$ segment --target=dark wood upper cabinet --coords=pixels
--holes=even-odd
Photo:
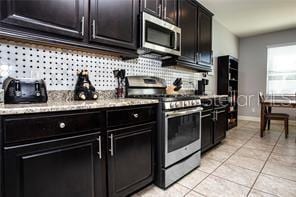
[[[0,3],[1,13],[0,17],[1,23],[9,27],[17,29],[19,28],[28,31],[37,31],[42,32],[75,38],[82,39],[85,33],[85,23],[87,16],[84,12],[84,7],[86,4],[85,0],[18,0],[2,0]]]
[[[143,3],[143,7],[144,11],[157,17],[161,17],[161,11],[162,13],[161,6],[161,0],[142,0],[141,2]]]
[[[176,25],[177,24],[178,8],[178,0],[164,0],[162,1],[163,13],[163,19],[171,23]]]
[[[181,46],[181,55],[179,58],[179,60],[190,63],[195,64],[197,61],[196,57],[197,41],[197,5],[191,0],[179,0],[179,17],[178,19],[180,28],[182,29]]]
[[[202,8],[199,8],[198,11],[198,50],[198,64],[208,66],[212,65],[213,61],[212,60],[213,53],[212,55],[212,14]]]
[[[91,29],[90,34],[90,40],[102,44],[125,48],[134,50],[137,49],[138,33],[138,28],[139,4],[139,0],[91,0],[90,7],[90,25]]]
[[[178,0],[143,0],[142,3],[143,10],[148,13],[164,20],[175,25],[177,25],[178,5]]]

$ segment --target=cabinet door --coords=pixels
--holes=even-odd
[[[215,123],[214,134],[214,144],[218,143],[226,137],[227,123],[227,114],[226,107],[225,109],[217,110],[216,113],[217,119]]]
[[[163,8],[163,19],[175,25],[177,24],[178,7],[178,0],[163,0],[163,4],[162,2]]]
[[[104,44],[112,46],[125,48],[134,50],[137,49],[138,37],[138,26],[139,4],[139,0],[91,0],[90,9],[90,15],[91,21],[90,27],[92,28],[91,35],[91,41],[97,42],[101,44]]]
[[[210,112],[211,113],[203,114],[202,117],[201,134],[201,149],[202,153],[213,146],[213,124],[212,113]]]
[[[121,130],[112,131],[108,132],[109,151],[108,168],[108,178],[109,196],[126,196],[152,182],[153,178],[153,164],[154,160],[153,141],[153,133],[154,128],[151,124],[151,126],[147,126],[133,127]]]
[[[88,17],[84,15],[84,8],[85,0],[19,0],[2,0],[0,3],[1,10],[0,19],[2,24],[10,26],[10,27],[24,29],[28,31],[39,32],[43,32],[72,37],[77,38],[83,38],[84,34],[84,21]]]
[[[182,30],[181,35],[182,33],[181,40],[181,55],[179,58],[179,60],[195,64],[196,62],[197,37],[197,9],[196,5],[193,1],[189,0],[179,0],[179,25]]]
[[[157,17],[161,17],[161,11],[162,13],[161,6],[161,0],[144,0],[140,2],[143,2],[143,10],[150,14],[151,14]]]
[[[200,8],[198,10],[198,64],[208,66],[212,65],[212,19],[212,15],[209,13]]]
[[[5,197],[64,197],[68,196],[75,197],[102,197],[106,196],[105,189],[105,178],[106,179],[103,153],[101,160],[99,155],[100,149],[99,135],[86,135],[81,137],[42,143],[34,145],[23,146],[18,148],[5,148],[4,153],[4,177]]]

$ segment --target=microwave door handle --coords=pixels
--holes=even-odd
[[[174,35],[175,39],[174,44],[174,49],[177,50],[178,46],[177,47],[178,43],[178,34],[179,33],[175,32],[175,37]]]

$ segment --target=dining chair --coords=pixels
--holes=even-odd
[[[281,113],[272,113],[271,111],[271,107],[265,107],[264,112],[264,129],[266,129],[266,125],[268,124],[268,130],[270,130],[270,121],[273,120],[277,120],[284,121],[285,132],[285,136],[286,138],[288,137],[289,129],[289,114]],[[261,106],[264,103],[265,98],[262,92],[259,92],[259,98]]]

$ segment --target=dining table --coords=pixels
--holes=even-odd
[[[292,97],[267,97],[261,102],[261,106],[260,125],[260,136],[263,137],[265,133],[265,111],[266,107],[270,109],[275,107],[278,108],[296,108],[296,95],[294,98],[294,96]]]

